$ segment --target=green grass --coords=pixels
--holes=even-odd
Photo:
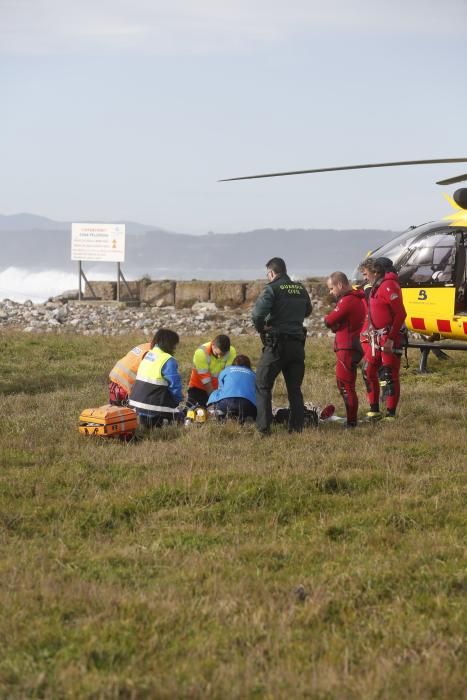
[[[0,696],[6,698],[370,698],[459,698],[465,696],[466,639],[465,496],[467,449],[466,355],[452,353],[452,362],[431,361],[431,375],[417,376],[417,353],[411,354],[411,369],[403,371],[400,419],[394,424],[361,427],[349,434],[333,424],[292,437],[281,428],[268,440],[259,440],[251,427],[214,424],[156,431],[150,438],[130,445],[79,436],[77,429],[80,410],[107,402],[107,371],[139,337],[98,337],[8,334],[0,340],[0,388],[3,419],[0,424]],[[331,401],[343,412],[333,377],[334,358],[328,340],[308,340],[304,397],[321,404]],[[178,356],[185,378],[189,374],[191,355],[200,339],[184,338]],[[237,337],[236,349],[259,358],[257,339]],[[287,405],[282,382],[277,383],[274,398],[277,405]],[[362,411],[366,408],[359,379]]]

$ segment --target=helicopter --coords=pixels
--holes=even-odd
[[[455,212],[438,221],[411,227],[390,241],[368,253],[373,257],[390,258],[398,275],[407,314],[405,323],[408,329],[423,337],[423,341],[410,340],[409,346],[421,349],[419,372],[426,372],[428,356],[431,350],[440,360],[448,357],[442,350],[467,350],[467,188],[456,189],[452,197],[445,195]],[[360,169],[443,163],[467,163],[467,158],[448,158],[441,159],[402,161],[341,166],[294,171],[261,174],[224,179],[219,182]],[[437,181],[437,185],[448,185],[467,180],[467,173]],[[353,276],[353,283],[358,286],[363,283],[358,267]],[[462,341],[457,343],[442,343],[441,340]]]

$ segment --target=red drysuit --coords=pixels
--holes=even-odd
[[[399,374],[402,350],[403,335],[401,331],[406,315],[399,284],[397,274],[389,272],[373,286],[368,299],[368,316],[366,325],[362,335],[362,345],[364,353],[363,373],[367,389],[369,403],[372,408],[376,408],[379,403],[380,386],[379,382],[378,371],[381,367],[381,380],[385,387],[386,406],[389,412],[394,413],[398,404],[400,393],[400,385]],[[393,352],[383,351],[382,348],[388,338],[394,342]]]
[[[359,338],[365,321],[366,311],[365,298],[363,292],[353,290],[344,294],[338,301],[334,310],[324,318],[324,323],[336,333],[335,338],[334,349],[336,353],[336,383],[345,403],[348,425],[355,425],[357,421],[358,399],[355,388],[357,366],[362,357],[362,351]]]

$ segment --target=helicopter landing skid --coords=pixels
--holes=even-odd
[[[443,350],[460,350],[467,351],[467,344],[451,344],[445,343],[445,344],[421,342],[409,342],[408,347],[411,348],[416,348],[420,349],[420,360],[418,372],[421,374],[425,374],[429,371],[427,366],[429,354],[431,350],[438,360],[445,360],[450,359],[448,354]]]

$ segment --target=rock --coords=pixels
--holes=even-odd
[[[253,304],[264,288],[267,280],[262,281],[258,280],[256,281],[246,283],[245,294],[245,302],[249,304]]]
[[[173,305],[175,302],[175,282],[164,280],[165,281],[152,282],[141,287],[141,300],[151,305],[162,306]]]
[[[67,290],[63,292],[59,295],[49,298],[47,303],[59,303],[64,302],[70,300],[77,300],[79,296],[79,292],[76,288],[76,290]]]
[[[85,286],[85,290],[84,295],[88,298],[93,298],[93,291],[98,299],[107,300],[116,300],[116,282],[104,281],[90,281],[91,289],[87,283]]]
[[[177,307],[184,307],[191,306],[196,302],[208,302],[210,298],[210,282],[206,282],[193,280],[189,282],[185,281],[177,282],[175,290],[175,303]]]
[[[68,313],[68,310],[66,306],[62,306],[57,308],[52,312],[52,314],[53,318],[60,322],[60,323],[65,321],[67,317]]]
[[[217,305],[223,305],[229,307],[239,307],[245,302],[245,293],[246,283],[240,282],[211,282],[210,299]]]
[[[136,299],[137,301],[140,297],[141,291],[141,285],[140,281],[127,281],[127,283],[121,282],[120,285],[120,301]],[[117,288],[116,290],[116,294],[115,298],[117,298]]]
[[[198,311],[206,313],[214,313],[218,311],[218,307],[217,307],[216,303],[212,302],[198,302],[194,303],[191,307],[192,311]]]
[[[308,593],[305,588],[302,584],[299,584],[293,591],[293,593],[298,602],[303,602],[307,599],[308,595]]]
[[[216,283],[192,281],[188,282],[172,283],[162,289],[180,289],[176,305],[150,306],[144,301],[139,309],[105,303],[67,302],[62,299],[66,294],[59,296],[60,300],[35,305],[30,301],[23,304],[5,300],[0,303],[0,325],[3,329],[8,326],[23,329],[29,333],[41,332],[45,333],[65,331],[88,335],[122,336],[138,333],[151,338],[156,330],[161,327],[174,328],[181,336],[193,335],[209,338],[212,333],[223,331],[234,337],[255,334],[249,310],[240,300],[249,298],[253,302],[264,287],[264,281],[248,283]],[[312,316],[305,320],[309,337],[327,337],[327,332],[322,323],[322,317],[329,304],[316,297]],[[212,290],[219,302],[220,306],[208,298]],[[163,284],[147,282],[143,286],[148,290],[152,284]]]

